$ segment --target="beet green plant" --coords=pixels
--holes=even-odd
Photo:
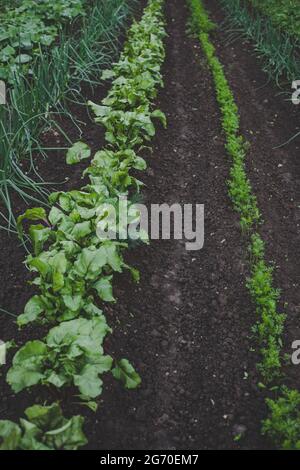
[[[17,226],[20,237],[24,237],[24,223],[32,243],[32,253],[26,258],[26,265],[33,275],[32,285],[39,291],[28,302],[17,321],[20,328],[32,322],[52,326],[45,339],[29,341],[15,354],[12,365],[7,374],[7,380],[15,393],[37,385],[60,388],[71,387],[90,408],[95,408],[98,404],[89,400],[98,398],[102,391],[102,375],[109,372],[129,390],[140,386],[141,378],[127,359],[116,359],[104,353],[103,342],[111,331],[102,312],[103,302],[115,302],[112,285],[114,274],[129,269],[135,281],[139,281],[139,272],[125,263],[123,253],[127,246],[126,240],[102,240],[97,235],[97,229],[104,221],[105,204],[117,204],[120,195],[133,196],[142,184],[130,171],[146,169],[145,160],[139,155],[141,150],[155,134],[154,119],[158,119],[165,125],[165,115],[159,110],[153,111],[153,101],[162,82],[160,71],[164,58],[163,40],[165,33],[162,8],[164,0],[150,0],[141,21],[134,24],[129,33],[127,42],[119,63],[114,65],[113,70],[104,74],[113,78],[112,88],[106,101],[100,105],[90,104],[96,113],[96,117],[106,128],[107,147],[95,153],[83,142],[76,142],[67,152],[67,162],[72,165],[91,157],[91,162],[84,174],[90,180],[85,187],[67,192],[57,192],[50,195],[49,200],[51,207],[50,213],[39,207],[28,210],[18,218]],[[126,80],[126,90],[120,91],[120,82]],[[48,441],[41,437],[43,444],[48,445]],[[62,447],[71,448],[67,442]]]
[[[13,75],[18,67],[22,67],[24,72],[30,72],[30,66],[34,56],[39,54],[40,47],[49,47],[55,40],[59,33],[63,24],[79,15],[83,15],[83,0],[48,0],[41,2],[36,2],[32,0],[23,0],[21,4],[15,8],[9,9],[5,9],[0,15],[1,24],[0,31],[0,79],[8,81],[13,81]]]
[[[82,430],[84,418],[80,416],[74,416],[70,419],[63,417],[59,404],[53,404],[50,406],[42,406],[36,405],[26,409],[25,413],[26,419],[20,419],[20,425],[8,420],[0,420],[0,450],[76,450],[86,444],[87,440]]]
[[[104,338],[110,331],[103,316],[91,320],[87,320],[82,318],[62,323],[50,331],[44,341],[37,340],[28,342],[17,352],[13,360],[13,364],[7,375],[7,381],[16,393],[37,384],[53,385],[60,388],[66,385],[73,385],[77,387],[81,395],[91,399],[100,395],[102,390],[102,381],[100,377],[103,373],[112,369],[112,357],[104,355],[102,346]]]

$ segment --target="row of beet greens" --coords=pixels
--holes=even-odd
[[[110,66],[119,48],[118,39],[119,34],[136,4],[136,0],[93,0],[89,2],[82,0],[44,0],[40,3],[29,0],[20,0],[14,9],[7,9],[0,13],[0,77],[6,84],[7,105],[0,105],[0,226],[14,232],[16,228],[16,207],[22,199],[27,203],[43,203],[47,206],[48,187],[40,176],[37,162],[49,156],[49,149],[42,142],[44,133],[58,133],[63,141],[68,141],[68,137],[58,123],[60,118],[64,117],[74,122],[75,126],[80,127],[70,109],[70,102],[82,103],[83,99],[81,92],[83,83],[93,88],[100,83],[101,71]]]
[[[124,262],[123,254],[127,246],[127,240],[100,240],[97,236],[97,226],[104,218],[103,207],[105,203],[117,204],[119,196],[132,196],[141,184],[131,175],[132,170],[145,170],[146,162],[138,154],[143,146],[151,140],[155,133],[154,121],[159,118],[165,125],[165,116],[158,110],[153,110],[153,101],[162,82],[160,68],[164,59],[163,39],[165,35],[163,16],[163,0],[150,0],[140,22],[131,27],[124,51],[112,70],[104,73],[105,78],[113,79],[111,90],[101,105],[89,103],[96,115],[96,120],[105,126],[107,146],[94,155],[85,173],[89,179],[89,184],[82,188],[67,192],[53,193],[49,199],[52,207],[48,215],[43,207],[31,209],[18,219],[19,233],[24,221],[37,222],[28,229],[34,251],[28,257],[26,263],[34,277],[33,282],[39,292],[27,304],[23,314],[17,319],[20,327],[30,324],[41,324],[49,326],[49,331],[45,338],[28,341],[15,355],[7,375],[7,380],[15,394],[38,385],[49,387],[49,396],[52,388],[61,389],[67,387],[92,409],[96,410],[103,384],[102,377],[104,373],[110,373],[128,389],[136,388],[142,380],[127,359],[113,358],[104,352],[103,344],[106,336],[112,332],[106,321],[102,308],[105,302],[115,302],[113,295],[113,283],[114,275],[128,269],[132,272],[134,280],[138,281],[139,273]],[[62,417],[59,405],[42,406],[38,404],[25,411],[26,419],[20,420],[20,426],[10,421],[0,421],[1,449],[76,449],[87,442],[82,432],[83,418],[79,416],[67,420]],[[78,142],[68,151],[67,160],[72,164],[91,156],[92,152],[84,142]]]

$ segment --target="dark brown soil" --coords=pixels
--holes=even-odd
[[[205,204],[205,245],[202,251],[188,252],[181,241],[152,241],[149,247],[139,246],[127,254],[128,262],[141,270],[141,283],[134,286],[127,276],[120,276],[116,286],[117,306],[106,308],[109,321],[115,330],[105,347],[112,356],[129,358],[141,374],[143,382],[139,390],[127,392],[110,378],[106,380],[104,393],[96,415],[71,401],[66,392],[63,397],[52,393],[51,399],[62,398],[66,413],[80,412],[86,416],[86,429],[90,449],[258,449],[271,447],[260,434],[260,424],[266,413],[262,392],[257,389],[256,354],[249,350],[256,343],[251,337],[251,327],[255,321],[255,311],[245,287],[247,273],[246,242],[241,235],[238,218],[231,208],[226,185],[230,163],[226,155],[212,79],[198,44],[186,36],[187,9],[183,0],[166,0],[167,36],[166,43],[167,59],[164,68],[165,87],[160,93],[158,105],[168,116],[168,130],[159,129],[154,142],[154,152],[148,158],[149,168],[142,179],[147,184],[143,192],[146,203],[192,203]],[[284,299],[288,294],[291,305],[299,294],[292,285],[297,283],[297,258],[289,255],[289,262],[282,263],[284,250],[296,252],[296,238],[291,199],[294,185],[281,180],[277,159],[285,157],[285,170],[294,182],[296,173],[289,156],[292,152],[290,146],[274,156],[271,147],[279,141],[273,127],[266,132],[267,120],[253,119],[259,105],[260,114],[273,115],[254,95],[249,102],[248,95],[255,92],[251,81],[237,89],[234,74],[244,72],[244,80],[249,76],[252,63],[251,55],[237,44],[235,52],[241,58],[232,58],[225,48],[218,47],[228,69],[237,68],[229,77],[241,108],[243,129],[259,130],[264,138],[257,134],[250,154],[249,173],[266,221],[264,232],[270,256],[282,265],[275,280],[284,287]],[[13,237],[0,233],[0,244],[3,254],[0,264],[2,286],[0,306],[14,313],[20,313],[32,292],[24,285],[29,276],[22,264],[24,252]],[[31,394],[22,393],[16,399],[2,380],[1,417],[16,419],[34,399],[50,398],[51,393],[34,389]],[[59,180],[67,175],[70,179],[64,187],[79,187],[82,168],[66,168],[63,153],[55,153],[42,166],[49,180]],[[14,337],[19,341],[38,337],[40,333],[35,328],[18,334],[11,319],[3,314],[0,318],[0,338],[6,340]],[[89,124],[82,138],[97,148],[103,144],[101,129]],[[291,134],[285,128],[280,128],[279,143]],[[291,114],[277,103],[286,120]],[[274,90],[267,86],[268,100],[273,99]],[[244,434],[239,442],[234,442],[234,434]],[[255,63],[257,78],[261,75]],[[215,40],[222,42],[221,33]]]

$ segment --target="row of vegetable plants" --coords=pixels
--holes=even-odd
[[[40,291],[28,301],[23,314],[18,317],[17,323],[21,328],[27,325],[44,325],[50,329],[45,338],[29,341],[21,347],[15,355],[7,375],[7,380],[15,394],[38,385],[59,389],[67,387],[92,410],[97,410],[97,400],[101,394],[103,385],[103,373],[110,373],[128,389],[136,388],[141,383],[141,378],[127,359],[117,359],[105,354],[103,344],[106,336],[112,332],[106,321],[102,308],[106,302],[115,302],[113,295],[113,279],[115,274],[129,269],[135,281],[139,280],[139,272],[125,263],[123,255],[129,240],[100,240],[97,235],[99,225],[107,224],[105,204],[117,204],[121,196],[133,196],[142,184],[130,172],[147,168],[145,160],[138,154],[144,146],[150,142],[155,133],[154,121],[158,119],[165,125],[165,117],[161,110],[153,110],[153,102],[162,83],[160,69],[164,59],[164,40],[163,0],[149,0],[141,21],[133,24],[119,61],[109,70],[103,72],[103,78],[113,80],[111,89],[101,105],[88,102],[95,115],[95,120],[105,127],[107,146],[95,153],[84,174],[90,181],[85,187],[67,192],[57,192],[50,195],[49,200],[52,207],[48,215],[43,207],[28,209],[18,220],[18,230],[22,237],[24,222],[40,222],[29,226],[29,234],[34,252],[27,257],[26,265],[33,274],[32,284]],[[35,405],[25,411],[26,419],[20,419],[20,425],[6,420],[0,422],[1,449],[76,449],[87,442],[82,430],[83,416],[75,416],[68,420],[64,418],[58,403],[47,406]],[[67,163],[72,164],[92,157],[92,150],[83,142],[77,142],[67,152]]]
[[[264,243],[258,231],[261,220],[261,214],[246,173],[245,164],[248,145],[240,133],[240,128],[238,108],[229,84],[226,78],[223,66],[215,54],[215,49],[210,39],[210,33],[216,26],[210,19],[201,0],[187,0],[191,11],[191,25],[193,30],[200,42],[213,76],[218,101],[221,111],[222,125],[226,139],[226,149],[232,161],[228,184],[229,194],[235,209],[239,213],[242,231],[249,239],[249,261],[251,274],[247,281],[247,285],[256,309],[258,321],[253,329],[257,336],[262,361],[257,365],[261,376],[261,382],[257,385],[267,393],[266,403],[269,409],[269,416],[263,423],[262,432],[272,438],[280,446],[285,449],[300,449],[300,393],[296,390],[292,390],[284,385],[283,362],[282,351],[285,314],[278,311],[278,301],[280,293],[273,285],[272,266],[267,263],[265,257]]]
[[[300,37],[300,17],[299,2],[296,0],[250,0],[252,5],[263,13],[267,16],[270,17],[275,26],[282,30],[283,30],[296,37]]]
[[[7,80],[7,106],[0,106],[0,151],[2,158],[0,164],[0,173],[1,227],[15,231],[16,221],[15,213],[16,195],[27,202],[34,201],[47,205],[47,187],[42,180],[37,169],[36,160],[47,159],[48,149],[41,143],[44,132],[57,131],[68,144],[68,138],[59,123],[62,118],[71,120],[79,128],[70,106],[72,102],[80,103],[84,101],[81,91],[83,84],[87,84],[92,88],[100,84],[100,75],[102,70],[110,66],[118,51],[120,32],[135,9],[136,0],[95,0],[88,2],[81,0],[60,0],[56,2],[48,0],[39,3],[23,0],[17,8],[3,13],[3,25],[0,30],[0,39],[3,38],[3,54],[6,58],[3,68],[9,76]],[[16,65],[14,56],[18,52],[26,62]],[[52,29],[52,35],[46,33],[48,28]],[[15,36],[23,43],[17,45]],[[31,24],[39,23],[39,29]],[[11,59],[7,57],[11,51]],[[45,36],[48,38],[47,46]]]
[[[40,47],[50,47],[55,41],[64,24],[75,18],[84,14],[84,0],[60,0],[37,2],[30,0],[22,0],[19,4],[12,8],[8,6],[0,15],[0,43],[1,47],[0,54],[0,79],[13,83],[13,76],[17,68],[21,67],[26,74],[31,72],[30,65],[35,55],[40,53]]]
[[[287,80],[290,81],[299,79],[300,73],[300,26],[299,5],[297,0],[292,0],[288,2],[281,0],[264,1],[248,0],[220,0],[221,4],[227,15],[227,25],[230,40],[238,36],[244,36],[255,42],[255,50],[263,62],[263,69],[269,76],[271,80],[275,79],[278,85]]]
[[[59,0],[54,2],[48,1],[37,3],[30,0],[11,2],[10,6],[4,5],[0,13],[0,79],[4,81],[7,89],[7,106],[0,106],[0,150],[1,154],[0,171],[0,198],[5,210],[1,210],[2,222],[8,229],[14,219],[11,203],[10,192],[15,191],[22,197],[30,190],[41,195],[40,186],[32,180],[22,168],[22,163],[25,155],[30,154],[37,132],[40,114],[45,111],[44,104],[45,97],[41,100],[37,101],[33,91],[36,84],[40,85],[40,77],[32,87],[28,87],[27,76],[33,79],[37,56],[42,57],[53,46],[60,32],[75,18],[84,15],[83,0]]]

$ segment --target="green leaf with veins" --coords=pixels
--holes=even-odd
[[[75,450],[85,445],[87,441],[82,429],[84,422],[84,418],[80,416],[74,416],[68,419],[63,416],[60,406],[55,403],[49,406],[35,405],[25,410],[26,419],[20,419],[20,426],[10,421],[0,421],[0,435],[1,441],[0,450],[58,450],[62,449],[69,450]]]
[[[15,63],[18,64],[26,64],[32,61],[32,57],[30,55],[26,54],[19,54],[15,59]]]
[[[20,215],[17,220],[17,226],[19,234],[22,234],[23,230],[22,228],[22,224],[24,220],[35,221],[42,220],[46,222],[47,222],[47,217],[45,209],[41,208],[33,208],[31,209],[27,209],[24,214]]]
[[[44,310],[44,306],[40,295],[35,295],[28,301],[25,307],[24,312],[23,314],[18,316],[18,318],[17,322],[19,326],[23,326],[27,324],[36,320]]]
[[[105,249],[102,247],[98,249],[92,248],[84,248],[78,257],[74,264],[73,273],[79,277],[88,280],[94,279],[99,276],[103,268],[107,262],[107,254]]]
[[[85,159],[90,158],[91,154],[91,150],[88,145],[82,142],[77,142],[68,150],[67,155],[67,159],[66,157],[67,164],[75,164]]]
[[[44,362],[46,361],[48,352],[46,344],[41,341],[35,340],[27,343],[18,351],[14,357],[12,366],[7,373],[7,381],[11,386],[13,390],[17,393],[28,387],[40,383],[44,376]]]
[[[20,427],[16,424],[10,421],[6,420],[0,420],[0,450],[15,450],[18,448],[21,436],[21,431]]]
[[[31,225],[29,229],[29,234],[32,242],[35,255],[38,256],[43,249],[44,244],[47,242],[51,234],[51,229],[46,227],[46,229],[43,225],[39,224],[37,225]]]
[[[90,221],[86,221],[84,222],[83,222],[75,224],[71,232],[71,236],[77,241],[78,241],[84,238],[91,233],[91,225]]]
[[[63,212],[59,209],[57,207],[53,206],[50,211],[48,218],[52,226],[56,226],[58,222],[60,222],[65,216]]]
[[[107,357],[107,368],[104,370],[99,370],[97,365],[93,365],[87,364],[82,371],[81,375],[74,376],[74,383],[78,388],[81,394],[91,398],[95,398],[102,393],[102,387],[103,381],[99,378],[99,374],[110,370],[112,365],[112,359],[109,357]]]
[[[134,389],[138,387],[141,383],[141,379],[139,375],[127,359],[121,359],[120,361],[116,361],[116,365],[114,369],[112,371],[113,376],[124,384],[125,388],[130,389]]]
[[[89,320],[82,318],[65,322],[50,330],[44,342],[38,341],[32,341],[25,344],[16,354],[13,360],[13,364],[7,375],[7,380],[15,392],[19,392],[24,389],[40,383],[49,384],[60,388],[64,385],[76,385],[82,394],[94,398],[100,394],[102,382],[99,376],[111,369],[113,360],[108,356],[103,355],[102,343],[106,335],[111,331],[106,323],[104,316]],[[91,374],[89,382],[89,373]]]
[[[108,302],[116,302],[116,300],[113,296],[112,281],[112,276],[108,276],[102,278],[94,284],[94,288],[98,293],[99,296],[103,301]]]

